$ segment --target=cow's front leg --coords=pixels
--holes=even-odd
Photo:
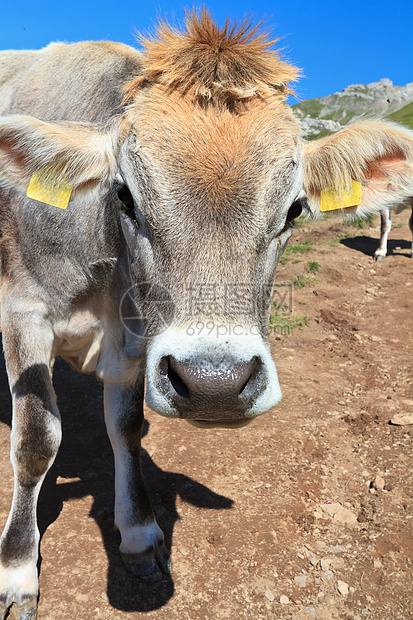
[[[11,605],[17,608],[19,620],[29,620],[37,617],[38,581],[37,566],[39,535],[36,519],[37,498],[44,478],[56,455],[61,439],[60,419],[51,379],[53,332],[38,316],[32,320],[26,315],[8,313],[6,308],[3,314],[3,341],[13,404],[13,418],[11,438],[11,457],[14,473],[14,491],[11,509],[5,528],[0,540],[0,617],[5,618]]]
[[[381,235],[378,249],[375,252],[374,256],[374,260],[379,261],[383,260],[387,253],[387,247],[388,235],[391,229],[391,214],[389,209],[386,208],[380,211],[381,225]]]
[[[115,466],[115,526],[120,532],[121,538],[120,551],[123,561],[130,572],[147,581],[159,580],[170,571],[171,565],[169,554],[165,546],[163,533],[157,524],[153,512],[144,484],[141,469],[140,458],[141,438],[144,419],[143,415],[144,373],[140,373],[137,381],[133,385],[105,382],[104,387],[105,419],[114,454]]]

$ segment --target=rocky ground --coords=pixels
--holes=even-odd
[[[273,323],[272,345],[283,393],[283,403],[242,430],[197,430],[183,421],[166,420],[148,410],[143,456],[146,481],[174,563],[172,577],[154,586],[141,583],[124,571],[117,549],[119,535],[112,530],[113,461],[103,425],[101,388],[92,377],[80,376],[61,363],[56,368],[55,384],[64,425],[64,442],[40,498],[41,555],[39,620],[111,620],[147,617],[155,620],[340,619],[401,620],[413,617],[412,564],[413,560],[411,442],[413,426],[389,424],[397,414],[413,414],[412,354],[413,262],[409,257],[408,212],[396,217],[390,237],[391,255],[378,265],[371,260],[379,234],[376,221],[373,228],[357,229],[332,220],[306,224],[295,232],[290,246],[302,248],[288,253],[278,272],[277,282],[295,283],[293,316]],[[5,373],[0,374],[0,467],[3,489],[0,499],[0,521],[6,521],[12,493],[9,441],[10,409]],[[302,323],[288,335],[288,325]]]

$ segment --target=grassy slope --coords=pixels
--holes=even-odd
[[[413,101],[399,110],[389,115],[388,118],[397,122],[401,123],[407,127],[413,129]]]

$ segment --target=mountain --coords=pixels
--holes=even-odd
[[[412,127],[408,122],[413,123],[413,82],[403,86],[395,86],[389,78],[384,78],[379,81],[367,85],[359,84],[351,85],[339,92],[328,96],[303,101],[292,106],[295,114],[302,124],[304,136],[308,139],[319,137],[337,131],[356,118],[367,114],[379,117],[387,117]]]
[[[405,106],[399,110],[389,115],[388,118],[404,125],[413,130],[413,103],[410,103]]]

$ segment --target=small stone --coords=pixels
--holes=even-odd
[[[385,482],[384,478],[379,475],[376,475],[373,481],[373,487],[377,490],[383,490],[385,486]]]
[[[318,558],[314,557],[313,556],[310,560],[310,562],[312,566],[316,566],[318,563]]]
[[[374,568],[381,568],[383,566],[381,561],[377,559],[375,559],[373,563]]]
[[[335,553],[341,553],[345,552],[345,549],[343,547],[336,545],[333,549]]]
[[[340,580],[338,580],[335,585],[336,590],[343,596],[347,596],[349,592],[349,585],[344,582]]]
[[[357,515],[348,509],[344,507],[338,503],[329,504],[323,505],[321,507],[323,511],[331,515],[336,520],[342,523],[348,524],[348,525],[357,523]]]
[[[315,608],[310,606],[306,607],[305,606],[304,611],[305,613],[311,616],[315,616]]]
[[[281,595],[280,598],[280,604],[284,605],[288,605],[290,602],[289,598],[285,595]]]
[[[324,573],[324,575],[327,581],[329,581],[333,578],[334,574],[333,571],[329,570],[325,570]]]
[[[304,575],[301,575],[294,577],[294,582],[301,587],[306,587],[308,578],[308,576]]]
[[[266,586],[265,589],[265,597],[271,602],[273,602],[275,599],[275,597],[271,590]]]
[[[401,414],[396,414],[391,418],[390,423],[396,425],[401,425],[403,426],[408,425],[412,425],[413,423],[413,412],[409,413]]]
[[[327,558],[323,558],[320,563],[321,565],[322,570],[328,570],[332,562],[332,559]]]

